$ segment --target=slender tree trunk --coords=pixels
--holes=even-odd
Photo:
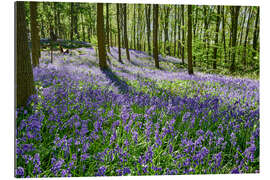
[[[246,50],[248,38],[249,30],[251,16],[252,12],[251,7],[250,9],[248,19],[247,24],[245,38],[244,42],[244,46],[242,60],[243,65],[245,66],[247,65],[246,54]]]
[[[177,28],[177,7],[178,6],[174,5],[174,16],[175,14],[174,18],[174,22],[175,20],[174,25],[174,58],[176,55],[176,43],[177,39],[176,38],[177,30],[176,26]]]
[[[246,7],[244,13],[244,17],[242,21],[240,26],[241,28],[240,35],[239,46],[243,45],[242,44],[242,40],[243,32],[244,31],[246,18],[247,12],[248,7]]]
[[[137,20],[137,50],[141,51],[142,50],[141,47],[141,33],[142,29],[141,24],[139,20]],[[136,5],[138,6],[138,19],[140,17],[141,11],[141,4]]]
[[[57,21],[57,12],[58,6],[57,2],[51,2],[54,4],[52,4],[53,6],[54,11],[53,9],[53,11],[54,15],[53,13],[54,21],[55,33],[58,38],[58,36],[59,32],[58,34]]]
[[[99,65],[101,69],[108,69],[108,66],[106,60],[106,56],[105,41],[104,24],[103,7],[103,3],[97,3],[97,33],[98,43],[99,61]]]
[[[260,7],[256,7],[258,8],[256,18],[254,31],[253,36],[253,49],[254,51],[252,53],[253,58],[256,57],[257,45],[258,38],[259,34],[259,30],[258,23],[259,21]]]
[[[240,6],[234,6],[236,7],[231,7],[232,21],[232,49],[233,47],[232,54],[232,60],[231,64],[230,69],[231,72],[235,72],[236,68],[235,61],[236,48],[235,50],[236,45],[237,33],[238,18],[239,14]]]
[[[60,9],[58,5],[57,10],[57,24],[56,28],[58,29],[58,36],[61,40],[62,36],[63,30],[61,27],[61,22],[60,18],[61,20],[60,13]]]
[[[118,36],[118,56],[119,62],[123,63],[121,57],[121,40],[120,35],[121,37],[120,26],[120,10],[118,2],[116,5],[117,7],[117,22]]]
[[[136,4],[134,4],[134,8],[133,23],[134,23],[133,28],[133,37],[134,45],[134,49],[136,49]]]
[[[39,65],[40,49],[40,41],[38,25],[37,18],[37,2],[30,2],[30,7],[31,29],[31,33],[32,51],[32,63],[34,67],[38,66]]]
[[[158,26],[159,28],[158,21],[158,11],[159,9],[158,4],[154,4],[153,7],[153,54],[155,62],[155,67],[158,68],[159,68],[159,63],[158,56],[159,52],[158,47]]]
[[[85,30],[84,19],[82,11],[81,14],[81,22],[82,20],[81,25],[83,36],[83,40],[85,43],[86,38],[85,37]]]
[[[151,5],[145,5],[146,22],[147,24],[147,37],[148,51],[149,55],[153,54],[151,52],[151,47],[150,38],[151,34],[150,23],[151,9]]]
[[[185,34],[184,25],[185,27],[184,18],[184,5],[181,5],[182,17],[182,27],[183,25],[182,30],[182,64],[184,64],[185,52]]]
[[[220,6],[217,6],[217,15],[216,28],[215,41],[215,45],[213,55],[213,69],[216,69],[217,67],[217,53],[218,47],[217,49],[218,45],[218,36],[220,24]]]
[[[165,39],[164,43],[165,47],[164,51],[166,51],[163,53],[170,55],[170,48],[168,40],[169,41],[168,29],[169,29],[168,25],[169,27],[169,18],[170,8],[165,6],[164,8],[165,12],[165,18],[164,16],[165,24],[164,35]]]
[[[188,72],[189,74],[193,74],[192,56],[192,5],[188,5]]]
[[[109,21],[109,5],[110,4],[106,3],[106,40],[107,50],[110,54],[110,48],[109,43],[110,37],[108,36],[110,36]]]
[[[207,15],[207,9],[205,5],[204,7],[204,14],[205,18],[204,16],[205,20],[204,18],[205,31],[204,35],[205,41],[204,39],[205,43],[206,57],[206,61],[207,67],[208,69],[208,63],[209,65],[208,61],[209,57],[208,58],[209,52],[210,41],[209,38],[209,32],[208,32],[211,15],[208,14],[210,14],[209,10]]]
[[[227,62],[227,58],[226,45],[225,30],[226,19],[225,18],[225,6],[223,6],[222,17],[222,34],[223,38],[224,52],[224,57],[225,65]]]
[[[178,5],[178,57],[180,57],[181,53],[181,49],[182,49],[180,40],[181,38],[181,24],[180,9],[180,5]]]
[[[70,7],[70,18],[71,16],[70,21],[70,39],[72,42],[73,38],[74,34],[73,36],[74,30],[74,4],[75,3],[71,2]]]
[[[128,41],[127,28],[127,17],[126,8],[126,4],[123,4],[123,8],[124,20],[124,37],[125,41],[126,55],[129,62],[130,60],[129,49],[128,45]]]
[[[20,1],[15,3],[15,8],[16,17],[15,22],[16,38],[15,36],[16,41],[16,45],[15,49],[16,55],[16,64],[15,68],[16,76],[15,82],[16,86],[15,88],[16,96],[16,107],[26,106],[27,104],[28,99],[34,92],[34,85],[33,74],[30,57],[30,53],[28,45],[27,33],[26,26],[26,19],[25,6],[24,2]]]
[[[198,16],[198,7],[196,7],[195,17],[193,29],[193,40],[194,38],[193,42],[195,39],[196,32],[197,28]],[[196,65],[196,56],[193,56],[193,64],[195,68]]]

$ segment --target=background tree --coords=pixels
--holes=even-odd
[[[236,51],[235,46],[236,48],[237,32],[238,18],[239,14],[240,6],[235,6],[231,7],[232,24],[232,48],[233,48],[232,52],[232,56],[230,70],[232,72],[234,72],[236,68],[235,61],[235,57]]]
[[[151,30],[150,26],[151,26],[150,22],[151,12],[151,5],[149,4],[147,5],[146,3],[145,7],[145,11],[147,27],[147,37],[148,51],[149,55],[153,54],[151,52],[151,45],[150,40],[151,34]]]
[[[154,4],[153,7],[153,55],[155,62],[155,67],[158,68],[159,68],[159,63],[158,56],[159,52],[158,45],[158,17],[159,6],[158,4]]]
[[[247,24],[245,37],[244,44],[243,52],[242,61],[242,62],[245,67],[247,62],[246,57],[246,51],[247,47],[248,37],[250,26],[251,17],[252,13],[251,12],[252,8],[250,8],[249,11],[248,19]]]
[[[118,58],[119,62],[123,63],[121,57],[121,38],[120,23],[120,9],[119,4],[116,4],[117,8],[117,28],[118,32],[117,30],[118,34]]]
[[[257,43],[259,34],[259,28],[258,24],[259,20],[260,9],[258,6],[257,11],[255,25],[253,36],[253,50],[254,50],[252,54],[253,58],[256,56],[257,47]]]
[[[26,25],[26,21],[25,6],[24,2],[16,2],[15,6],[16,10],[16,20],[15,18],[16,24],[15,22],[16,28],[16,38],[15,36],[16,42],[16,50],[15,48],[16,56],[16,64],[15,68],[16,76],[16,86],[17,84],[16,91],[16,103],[17,107],[24,106],[27,104],[27,101],[30,96],[34,93],[34,86],[33,75],[30,57],[30,52],[28,46],[27,34]]]
[[[38,66],[39,65],[40,49],[40,41],[38,25],[37,20],[37,2],[30,2],[30,8],[31,26],[31,33],[32,51],[32,63],[34,67]]]
[[[188,5],[188,39],[187,37],[188,41],[187,44],[188,42],[188,72],[189,74],[193,74],[192,56],[192,5]]]
[[[103,6],[103,4],[101,3],[97,3],[97,29],[98,47],[99,61],[99,65],[101,69],[108,69],[108,66],[106,62],[106,56],[105,41],[104,24]]]
[[[185,52],[185,29],[184,28],[185,24],[184,21],[185,23],[184,18],[185,20],[184,13],[184,8],[185,10],[184,5],[181,5],[182,19],[182,52],[181,50],[182,54],[182,64],[184,64]]]
[[[126,8],[126,4],[123,4],[123,10],[124,24],[124,38],[126,51],[126,55],[129,62],[130,61],[130,57],[129,50],[128,42],[127,27],[127,17]]]
[[[215,34],[216,32],[215,37],[215,43],[213,55],[213,69],[216,69],[217,67],[217,58],[218,42],[218,38],[220,26],[220,6],[217,6],[216,22],[216,29]]]

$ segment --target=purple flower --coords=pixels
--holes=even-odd
[[[113,133],[110,139],[110,144],[112,144],[115,140],[117,136],[116,135],[116,131],[113,131]]]
[[[89,128],[81,128],[80,135],[84,136],[86,134],[89,132],[88,129]]]
[[[138,134],[137,131],[133,130],[132,133],[132,138],[135,143],[136,145],[137,143]]]
[[[186,112],[183,116],[182,121],[185,122],[188,120],[191,115],[191,113],[190,112]]]
[[[33,144],[24,144],[22,148],[24,152],[28,152],[33,150]]]
[[[53,175],[57,175],[57,174],[61,168],[64,163],[64,160],[62,159],[58,159],[60,160],[56,161],[56,163],[54,163],[52,169],[51,167],[51,171],[55,174]]]
[[[65,169],[64,168],[61,172],[61,177],[66,177],[66,175],[67,175],[69,171]]]
[[[239,171],[237,166],[236,168],[232,169],[231,172],[233,174],[239,174]]]
[[[81,161],[84,161],[90,157],[88,153],[85,153],[81,155]]]
[[[130,169],[127,167],[126,166],[123,170],[123,173],[124,175],[129,174],[131,173]]]
[[[129,113],[127,112],[122,112],[121,115],[121,119],[123,120],[123,124],[126,124],[126,122],[129,118]]]
[[[98,169],[98,173],[96,173],[96,176],[105,176],[105,173],[107,168],[105,166],[102,166]]]
[[[19,176],[24,177],[24,168],[20,167],[19,166],[16,170],[16,176]]]

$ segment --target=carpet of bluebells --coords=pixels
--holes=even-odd
[[[30,97],[27,107],[16,109],[16,163],[15,172],[17,177],[117,176],[134,175],[165,175],[243,173],[259,173],[259,81],[197,72],[193,75],[188,75],[185,69],[178,69],[173,65],[181,60],[171,57],[161,57],[160,69],[154,68],[154,59],[145,53],[130,49],[131,61],[125,60],[125,52],[122,48],[124,64],[119,63],[117,59],[118,55],[117,48],[110,48],[109,61],[110,70],[99,70],[95,48],[78,48],[64,55],[54,51],[54,63],[50,64],[50,55],[48,51],[42,51],[40,67],[33,69],[36,90],[36,94]]]

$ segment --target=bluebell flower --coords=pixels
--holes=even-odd
[[[18,167],[16,170],[16,176],[24,177],[24,168],[22,167]]]

